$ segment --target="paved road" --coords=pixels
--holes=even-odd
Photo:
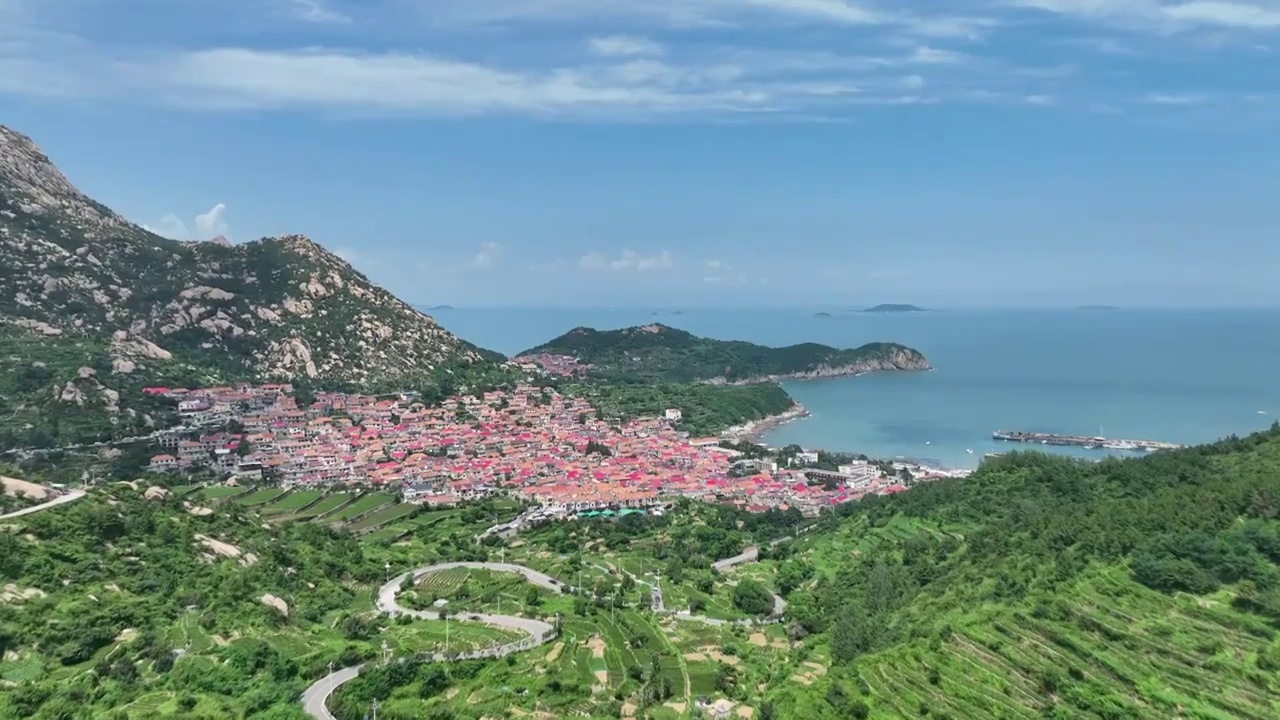
[[[21,517],[39,512],[76,501],[82,498],[86,495],[85,491],[78,489],[74,489],[69,492],[42,504],[26,508],[3,515],[0,515],[0,521]]]
[[[376,602],[377,611],[392,617],[401,615],[419,619],[440,620],[439,612],[427,610],[412,610],[399,605],[396,597],[406,580],[416,581],[427,575],[455,568],[481,569],[519,574],[531,583],[557,593],[565,593],[566,586],[558,580],[538,571],[517,564],[482,562],[450,562],[419,568],[396,576],[380,588]],[[456,620],[482,623],[496,627],[527,633],[529,637],[522,641],[498,648],[491,653],[496,656],[532,648],[544,643],[552,637],[553,626],[539,619],[493,614],[464,613],[449,616]],[[305,713],[317,720],[338,720],[327,709],[327,700],[337,688],[358,676],[360,665],[336,671],[313,684],[301,695]],[[717,626],[729,624],[750,625],[754,620],[725,621],[681,611],[673,615],[678,619],[698,621]],[[716,563],[716,568],[722,571],[740,563],[753,561],[759,556],[755,548],[750,548],[742,554]],[[785,610],[786,602],[775,594],[774,615],[780,617]]]
[[[402,615],[418,619],[435,620],[441,619],[438,612],[426,610],[412,610],[399,605],[396,597],[406,579],[411,578],[415,581],[427,575],[455,568],[485,569],[490,571],[515,573],[523,576],[531,583],[557,593],[563,593],[565,587],[559,581],[545,574],[523,566],[505,563],[471,562],[450,562],[419,568],[395,577],[381,587],[375,605],[381,613],[394,617]],[[493,614],[464,613],[450,616],[456,620],[479,623],[525,633],[530,636],[509,648],[505,646],[494,650],[495,655],[535,647],[548,640],[555,627],[539,619]],[[303,711],[316,720],[337,720],[327,709],[327,700],[338,687],[358,676],[360,665],[336,671],[310,686],[302,695]]]

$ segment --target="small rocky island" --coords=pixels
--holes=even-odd
[[[875,313],[905,313],[928,312],[925,308],[909,304],[880,304],[867,309],[862,312]]]
[[[849,376],[882,371],[918,371],[931,369],[927,359],[917,350],[895,343],[871,343],[857,348],[843,349],[812,343],[776,348],[740,341],[725,341],[696,336],[686,331],[659,324],[608,331],[579,327],[545,344],[518,354],[522,356],[570,356],[590,368],[589,373],[598,378],[631,383],[700,383],[740,385],[775,382],[784,379],[805,379]]]

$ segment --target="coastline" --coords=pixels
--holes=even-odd
[[[781,413],[727,428],[719,434],[721,438],[737,442],[747,441],[745,442],[759,443],[766,433],[778,427],[810,415],[809,411],[797,402],[793,407]]]

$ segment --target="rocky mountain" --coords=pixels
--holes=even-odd
[[[141,384],[169,382],[191,384],[237,380],[288,380],[358,387],[428,385],[455,374],[489,366],[496,357],[455,337],[427,316],[376,285],[338,257],[303,236],[291,235],[234,245],[222,239],[205,242],[179,242],[154,235],[78,191],[28,137],[0,125],[0,285],[0,416],[21,419],[0,423],[0,431],[21,445],[27,432],[42,425],[31,414],[59,416],[79,427],[94,409],[107,417],[113,434],[156,422],[144,410],[128,407]],[[57,427],[47,429],[56,439],[79,438],[86,433]]]
[[[591,367],[590,372],[596,376],[626,382],[699,382],[717,384],[754,384],[793,378],[839,377],[880,371],[927,370],[931,367],[920,351],[895,343],[874,343],[851,349],[840,349],[814,343],[775,348],[742,341],[725,341],[702,337],[661,324],[650,325],[609,331],[580,327],[520,355],[546,354],[572,356]]]

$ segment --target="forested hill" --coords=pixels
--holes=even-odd
[[[431,319],[376,285],[340,258],[303,236],[291,235],[234,245],[218,238],[207,242],[181,242],[157,236],[81,193],[28,137],[0,125],[0,285],[0,440],[0,446],[59,444],[133,434],[156,425],[161,409],[144,403],[138,391],[143,385],[198,385],[236,380],[275,379],[369,387],[377,385],[433,385],[490,365],[496,358],[454,337]]]
[[[873,343],[853,349],[840,349],[812,343],[776,348],[740,341],[724,341],[696,336],[686,331],[659,324],[607,331],[581,327],[522,354],[556,354],[573,356],[592,367],[592,374],[616,380],[640,382],[714,382],[745,383],[768,382],[786,378],[832,377],[878,371],[930,369],[928,362],[919,351],[894,343]]]
[[[1088,463],[1038,454],[1014,454],[985,463],[970,479],[926,484],[903,494],[842,506],[826,531],[809,535],[784,564],[790,610],[798,634],[820,633],[829,648],[832,672],[820,683],[773,696],[777,717],[833,718],[868,717],[1031,718],[1280,718],[1280,426],[1251,437],[1137,459]]]

